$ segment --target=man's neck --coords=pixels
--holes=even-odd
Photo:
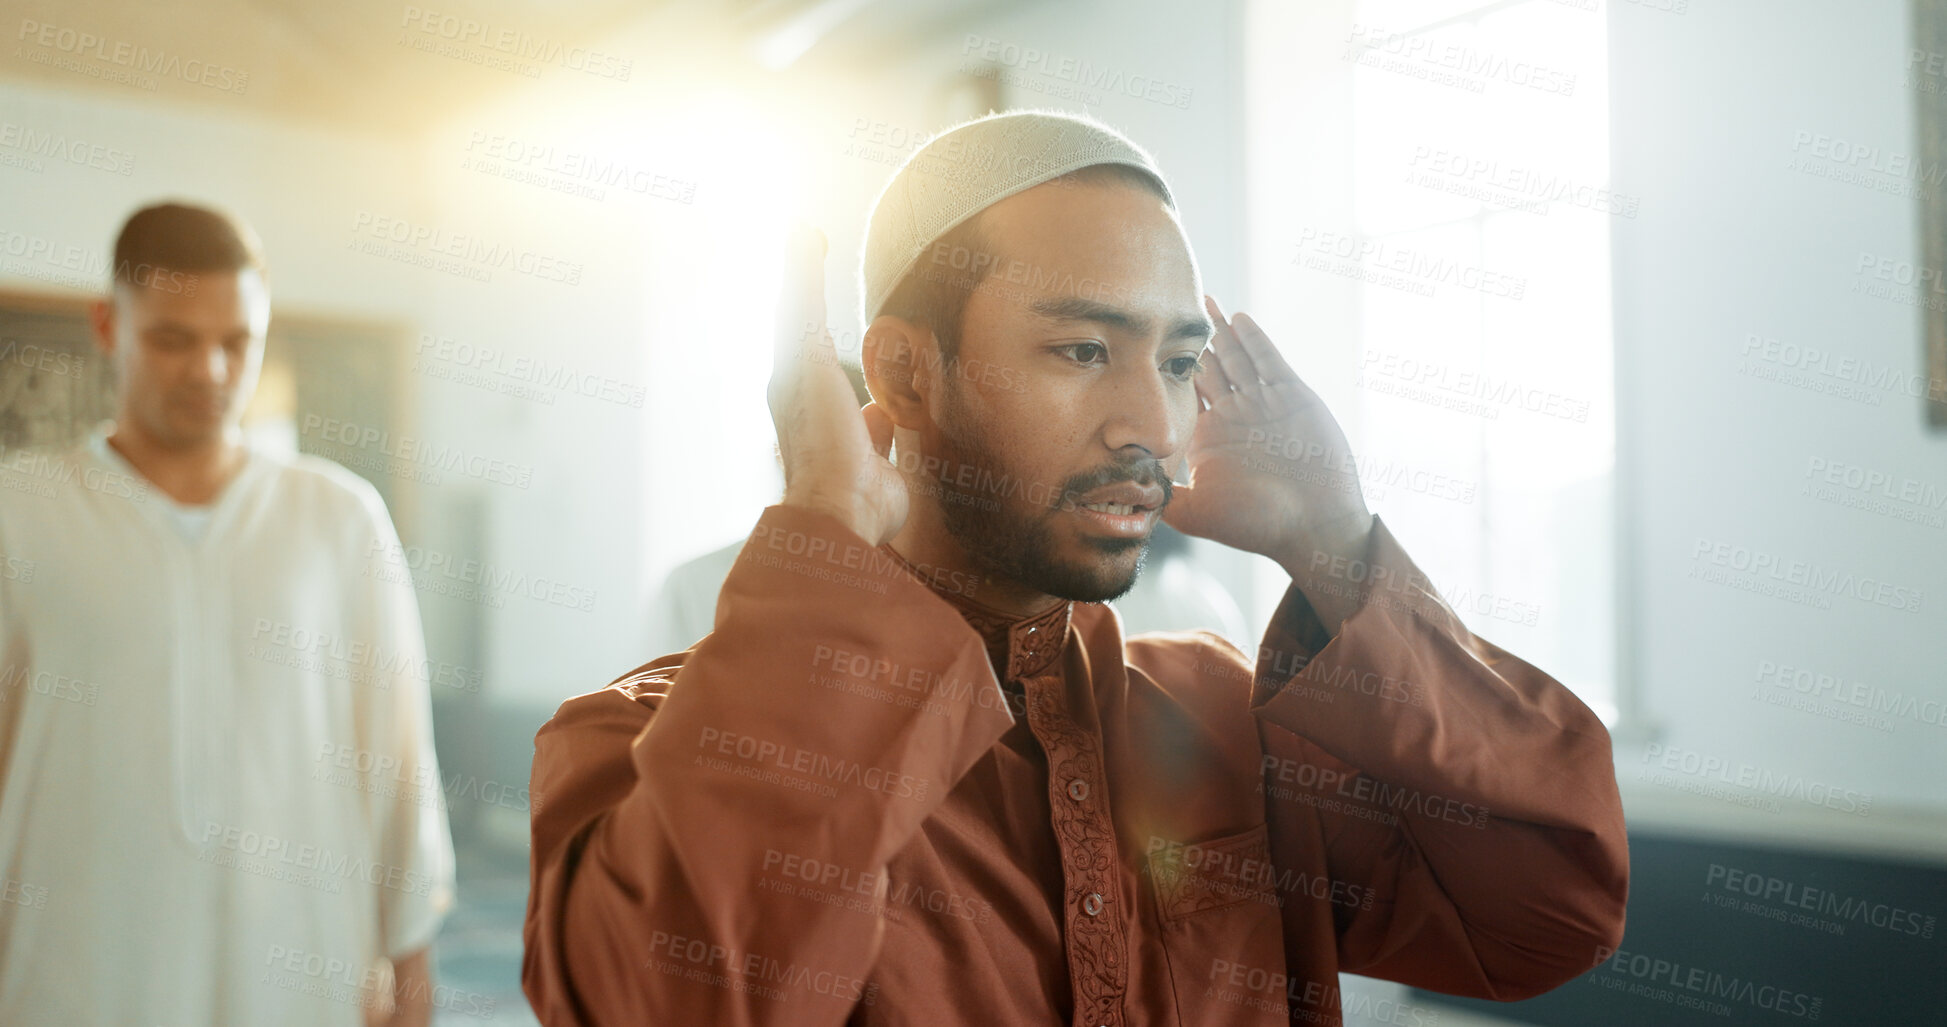
[[[1007,578],[997,577],[971,557],[946,528],[937,507],[915,497],[905,524],[889,543],[892,549],[935,582],[968,582],[965,589],[948,588],[985,607],[1019,619],[1039,614],[1064,601]]]
[[[187,446],[175,447],[163,444],[122,420],[106,440],[137,472],[177,503],[185,505],[205,505],[214,500],[242,466],[246,453],[234,429],[227,430],[211,439]]]

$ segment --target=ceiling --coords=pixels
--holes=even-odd
[[[1026,0],[575,0],[415,0],[194,0],[193,4],[138,3],[121,0],[9,0],[14,46],[0,52],[0,78],[64,90],[93,91],[381,134],[415,134],[461,109],[548,79],[595,86],[648,79],[670,63],[688,64],[713,51],[758,70],[796,61],[858,60],[909,50],[912,45],[1022,5]],[[117,74],[145,77],[141,85],[112,80]]]

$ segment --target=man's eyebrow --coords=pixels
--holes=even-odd
[[[1153,323],[1150,318],[1127,309],[1087,298],[1070,296],[1040,299],[1030,304],[1029,309],[1038,316],[1057,321],[1085,321],[1103,325],[1138,335],[1147,334]],[[1206,315],[1178,318],[1165,333],[1168,340],[1186,338],[1209,339],[1214,333],[1214,325]]]

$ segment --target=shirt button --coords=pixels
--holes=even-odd
[[[1103,897],[1098,893],[1092,893],[1085,898],[1083,905],[1083,911],[1090,916],[1098,916],[1103,907]]]
[[[1067,790],[1069,795],[1075,802],[1082,802],[1087,799],[1089,792],[1088,784],[1083,780],[1078,778],[1070,781]]]

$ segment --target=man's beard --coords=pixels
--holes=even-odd
[[[1134,586],[1148,553],[1148,539],[1081,537],[1082,544],[1102,559],[1066,557],[1059,553],[1051,521],[1091,491],[1120,480],[1160,486],[1167,507],[1172,482],[1160,461],[1148,457],[1115,463],[1069,478],[1054,489],[1016,476],[976,430],[968,430],[959,416],[943,416],[938,422],[942,464],[948,470],[938,483],[944,524],[965,551],[991,577],[1017,582],[1044,594],[1073,601],[1102,602],[1120,598]],[[1137,560],[1125,570],[1106,561],[1137,550]],[[956,485],[961,468],[973,468],[974,487]],[[949,399],[949,415],[957,405]]]

